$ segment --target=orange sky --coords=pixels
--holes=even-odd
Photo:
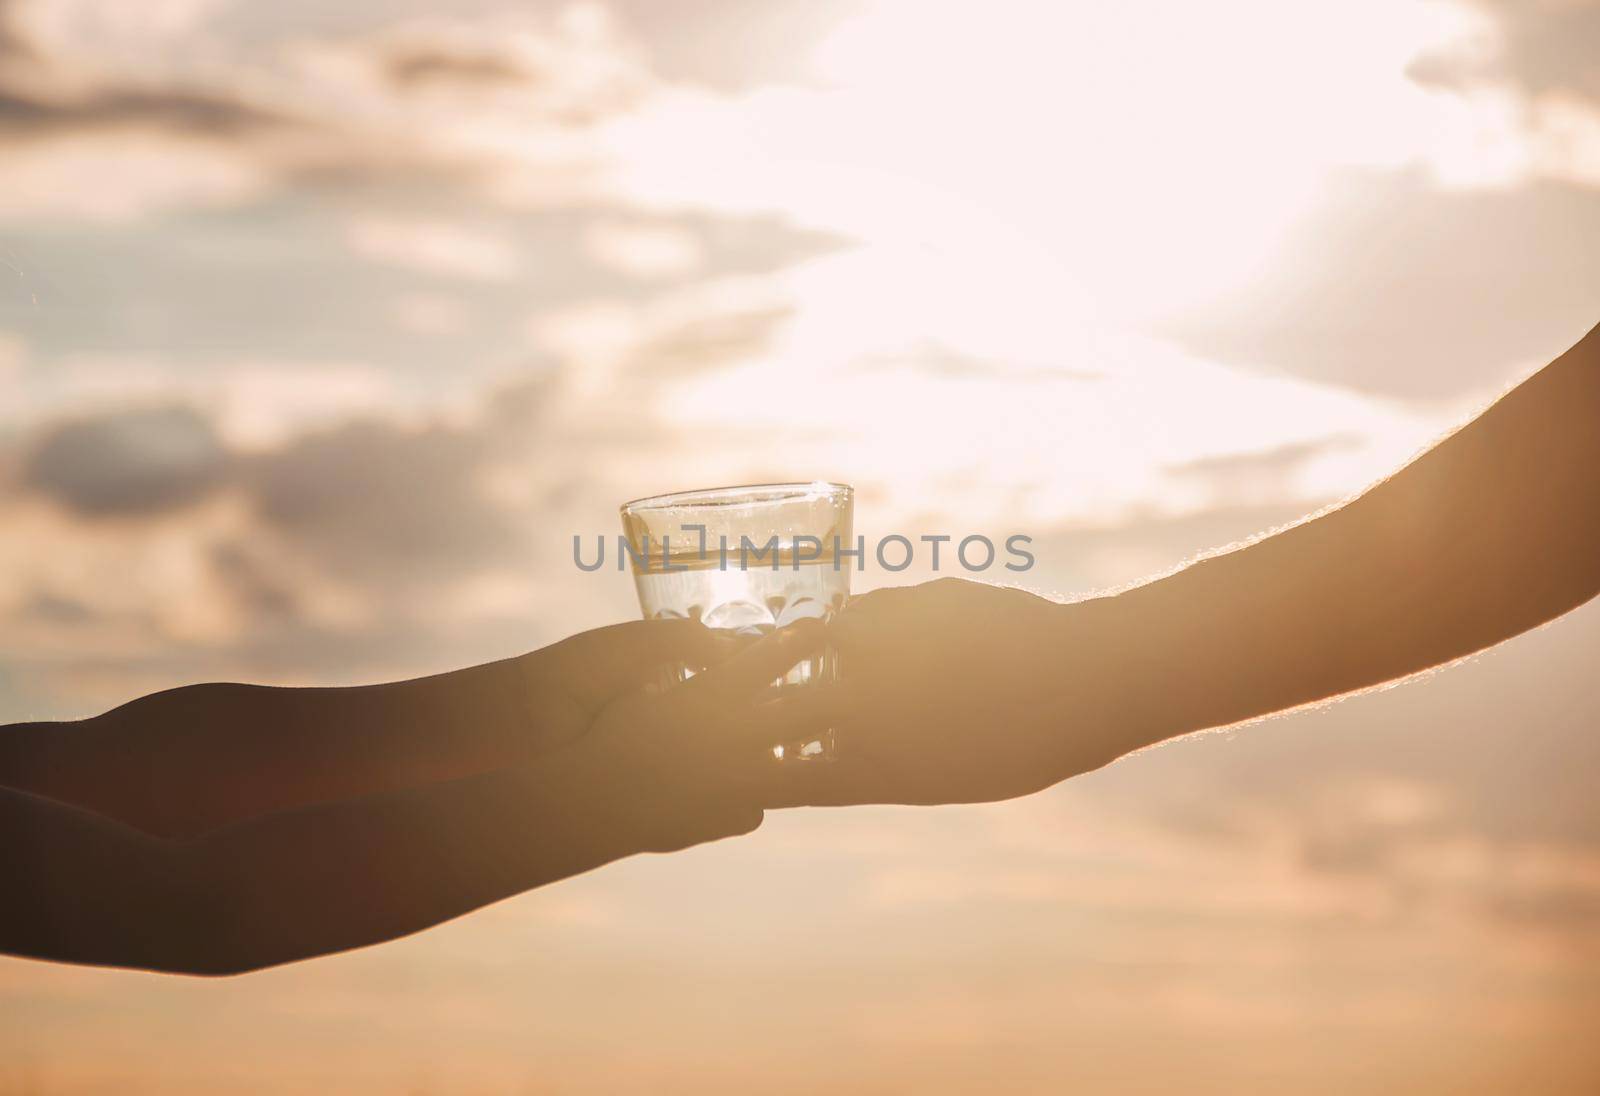
[[[1507,0],[931,5],[894,0],[503,3],[0,0],[0,721],[85,714],[152,689],[203,678],[356,683],[507,655],[637,611],[626,576],[572,570],[571,535],[613,532],[621,499],[716,483],[823,478],[855,484],[857,532],[1032,534],[1032,588],[1064,596],[1129,583],[1357,492],[1594,325],[1600,279],[1600,4]],[[1600,827],[1593,607],[1461,667],[1325,709],[1154,750],[1026,801],[997,807],[777,815],[746,840],[612,866],[394,945],[215,984],[0,961],[0,1092],[788,1090],[1251,1091],[1593,1091],[1600,1079]],[[919,578],[868,570],[859,588]]]

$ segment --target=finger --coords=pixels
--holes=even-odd
[[[840,617],[851,616],[867,616],[890,609],[896,608],[903,604],[910,593],[918,588],[913,585],[885,587],[865,593],[851,596],[840,613]]]
[[[686,687],[702,698],[723,703],[745,699],[772,684],[802,659],[819,652],[825,637],[825,630],[820,620],[805,619],[763,637],[732,656],[721,664],[691,678]]]
[[[698,669],[724,661],[742,645],[730,642],[730,635],[718,633],[691,619],[660,619],[634,621],[598,628],[569,638],[560,645],[563,663],[572,670],[574,679],[589,683],[600,696],[607,696],[651,682],[664,666],[682,664]]]
[[[832,728],[848,705],[847,695],[841,686],[819,684],[774,688],[772,696],[759,702],[735,717],[729,730],[736,739],[755,743],[764,748],[816,740]]]
[[[700,635],[694,645],[693,652],[697,657],[684,663],[697,672],[722,665],[759,641],[763,637],[731,629],[719,629],[700,625]]]

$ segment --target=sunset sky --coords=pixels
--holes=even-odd
[[[498,0],[0,0],[0,722],[87,715],[154,689],[205,679],[336,685],[411,676],[514,654],[638,612],[627,576],[573,567],[572,536],[616,533],[621,500],[713,484],[820,478],[855,484],[857,533],[1031,535],[1029,587],[1064,599],[1125,584],[1336,503],[1386,474],[1600,322],[1600,4],[1589,0],[1256,0],[939,4],[894,0],[696,0],[513,4]],[[217,983],[0,960],[0,1092],[975,1091],[1484,1091],[1600,1090],[1599,610],[1593,606],[1460,667],[1313,712],[1169,745],[1002,807],[776,813],[750,838],[611,866],[392,945]],[[925,578],[867,568],[857,590]]]

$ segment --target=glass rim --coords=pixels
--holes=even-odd
[[[643,497],[622,503],[618,511],[625,515],[645,512],[782,502],[813,498],[835,498],[848,501],[853,495],[853,487],[848,484],[822,480],[747,484],[695,489]]]

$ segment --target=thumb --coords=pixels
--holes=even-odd
[[[750,642],[746,638],[712,630],[692,619],[664,619],[632,621],[591,630],[568,638],[557,646],[559,667],[575,691],[587,700],[598,704],[621,694],[655,682],[663,667],[685,665],[698,669],[721,662]]]

